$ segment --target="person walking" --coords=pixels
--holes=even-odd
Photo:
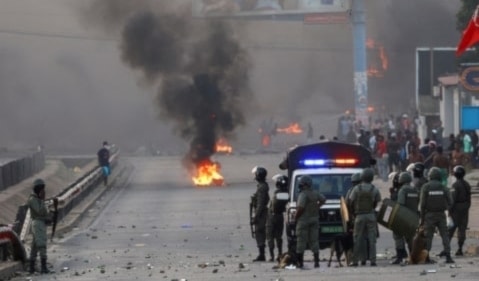
[[[33,184],[33,192],[30,196],[27,203],[32,221],[32,227],[31,229],[33,238],[31,244],[31,248],[29,266],[29,273],[33,274],[35,271],[35,265],[37,255],[39,252],[41,264],[40,274],[46,274],[51,272],[47,267],[47,225],[52,221],[52,217],[45,203],[45,182],[41,179],[36,179]]]
[[[98,163],[101,168],[102,168],[103,176],[103,180],[105,187],[108,183],[108,176],[109,176],[111,172],[110,165],[110,152],[108,144],[108,142],[104,140],[102,148],[97,152]]]
[[[314,267],[318,269],[319,265],[319,210],[320,206],[324,204],[327,199],[321,194],[312,189],[313,182],[311,176],[304,175],[299,178],[298,187],[300,191],[297,201],[297,209],[295,217],[297,241],[296,249],[298,264],[296,265],[300,268],[303,268],[304,253],[307,247],[313,252],[314,258]]]
[[[270,262],[274,261],[274,255],[275,241],[278,251],[278,261],[282,254],[282,247],[283,241],[282,239],[284,227],[284,214],[288,200],[281,200],[276,197],[278,193],[288,193],[288,176],[278,174],[273,177],[276,187],[273,198],[270,201],[268,212],[268,216],[266,224],[266,238],[267,238],[270,255]]]
[[[449,214],[451,217],[454,223],[453,227],[449,229],[449,239],[453,239],[452,238],[457,228],[457,235],[458,245],[458,249],[455,254],[457,256],[463,256],[463,252],[462,250],[466,237],[466,231],[468,223],[469,214],[469,210],[471,205],[471,187],[469,183],[464,179],[466,172],[464,166],[455,166],[453,169],[453,173],[457,180],[453,184],[451,193],[452,201],[452,205],[449,210]]]
[[[369,242],[369,258],[371,266],[376,266],[376,247],[377,225],[377,219],[374,211],[377,205],[381,200],[381,196],[379,191],[372,183],[374,176],[374,172],[370,167],[363,170],[361,177],[362,183],[354,187],[350,196],[351,205],[353,206],[355,215],[354,232],[353,234],[354,238],[354,246],[352,262],[349,266],[358,266],[358,260],[361,254],[359,251],[364,248],[363,245],[366,240],[366,235]]]
[[[269,186],[267,182],[266,183],[267,170],[262,167],[256,166],[253,170],[254,178],[257,183],[257,188],[255,193],[253,194],[252,199],[255,210],[253,219],[253,223],[255,227],[255,237],[258,249],[259,249],[259,255],[252,262],[266,261],[265,254],[266,230],[266,223],[268,214],[269,192]]]
[[[426,238],[427,250],[430,252],[433,237],[435,229],[438,229],[442,239],[443,249],[443,254],[446,258],[446,263],[454,263],[450,255],[450,243],[445,211],[449,209],[452,204],[450,193],[447,187],[441,184],[441,173],[440,169],[436,167],[432,167],[428,173],[429,182],[423,185],[420,194],[420,225],[424,227]],[[428,256],[427,261],[432,262]]]

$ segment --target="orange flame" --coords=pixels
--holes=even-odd
[[[386,53],[384,46],[370,38],[366,40],[366,47],[370,52],[368,64],[368,69],[367,71],[368,77],[376,77],[376,78],[384,76],[385,71],[387,71],[389,66],[389,60]]]
[[[230,154],[233,152],[233,149],[224,138],[220,138],[216,143],[215,152],[218,152]]]
[[[262,138],[262,145],[265,147],[269,147],[271,140],[270,136],[268,135],[263,135]]]
[[[196,175],[192,177],[193,183],[197,186],[209,186],[213,185],[220,186],[224,184],[224,177],[220,173],[220,167],[219,163],[216,163],[209,160],[205,160],[205,161],[198,163],[196,167]]]
[[[299,124],[297,123],[293,123],[288,126],[289,127],[282,128],[278,128],[277,131],[278,132],[289,134],[299,134],[303,132],[303,131]]]

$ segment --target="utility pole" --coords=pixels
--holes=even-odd
[[[366,14],[364,6],[364,0],[352,0],[352,8],[353,40],[354,75],[354,88],[355,110],[356,119],[361,121],[365,127],[369,127],[368,104],[368,86],[366,47]]]

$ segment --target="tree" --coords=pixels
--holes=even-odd
[[[476,8],[479,4],[479,0],[461,0],[462,6],[456,15],[457,20],[456,27],[458,31],[462,33],[466,28],[468,24],[471,19]],[[475,53],[469,52],[465,53],[460,59],[459,63],[470,62],[479,62],[479,50],[477,47]]]

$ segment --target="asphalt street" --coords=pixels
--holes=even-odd
[[[258,251],[249,229],[248,206],[250,196],[255,190],[251,168],[256,165],[262,165],[269,170],[268,178],[279,172],[278,165],[282,158],[282,153],[269,155],[221,156],[216,159],[221,163],[226,186],[194,188],[188,175],[181,165],[180,157],[122,158],[134,164],[135,170],[128,185],[115,187],[100,198],[86,216],[72,231],[57,239],[49,246],[49,261],[56,270],[56,274],[30,276],[23,274],[11,280],[231,280],[403,280],[407,279],[422,280],[479,280],[479,256],[458,258],[455,265],[444,264],[444,260],[437,259],[438,263],[430,265],[404,266],[391,266],[389,262],[394,250],[392,235],[389,230],[381,228],[378,244],[378,267],[339,268],[335,267],[328,268],[325,260],[329,257],[329,250],[321,250],[321,268],[313,268],[311,253],[306,253],[305,269],[273,269],[274,262],[251,263]],[[432,257],[441,251],[441,238],[435,237],[433,242]],[[478,245],[478,240],[468,238],[466,245]],[[383,191],[387,189],[385,184],[379,183]],[[452,242],[452,252],[456,251],[456,244]],[[270,179],[270,193],[274,189]]]

